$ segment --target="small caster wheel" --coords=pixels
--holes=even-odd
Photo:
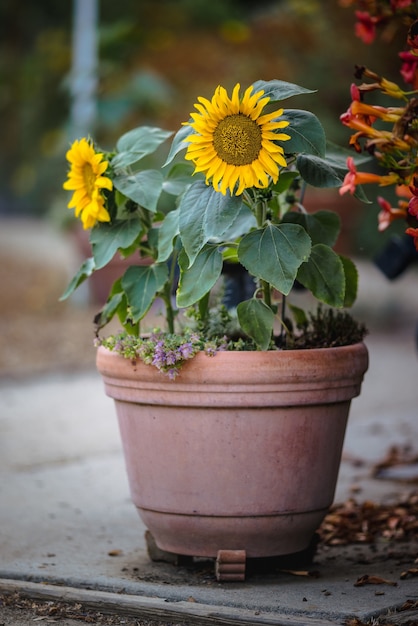
[[[246,550],[218,550],[215,568],[216,579],[220,582],[232,581],[241,582],[245,580],[246,556]]]

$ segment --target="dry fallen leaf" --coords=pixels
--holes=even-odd
[[[401,579],[405,579],[411,577],[418,576],[418,568],[409,568],[409,569],[401,573],[400,577]]]
[[[355,543],[372,543],[379,538],[404,541],[414,538],[418,535],[418,492],[414,491],[393,504],[382,505],[369,501],[359,503],[354,499],[350,498],[346,502],[333,506],[321,525],[318,531],[322,544],[332,546],[345,545]]]
[[[354,586],[363,586],[369,584],[387,584],[393,586],[397,586],[397,583],[393,581],[390,581],[379,576],[373,575],[366,575],[368,574],[361,576],[354,584]]]
[[[114,549],[110,551],[109,550],[108,555],[113,557],[118,556],[120,556],[123,552],[122,550],[118,549]]]

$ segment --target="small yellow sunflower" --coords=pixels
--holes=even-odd
[[[287,165],[282,147],[275,142],[291,139],[288,134],[273,132],[289,125],[288,121],[278,119],[283,113],[283,108],[261,116],[264,108],[270,100],[262,90],[253,93],[253,86],[248,87],[241,100],[239,95],[240,85],[236,84],[230,99],[223,86],[218,86],[211,101],[202,97],[198,98],[199,103],[194,105],[198,112],[191,114],[192,122],[186,122],[197,132],[188,136],[185,141],[191,142],[184,157],[194,163],[196,172],[206,173],[206,184],[212,179],[212,184],[215,190],[226,194],[227,189],[239,196],[246,188],[254,187],[263,188],[268,187],[270,179],[277,183],[280,168]]]
[[[95,152],[93,145],[89,140],[84,138],[75,141],[67,152],[66,157],[71,166],[67,179],[63,185],[63,188],[74,192],[67,208],[75,208],[75,215],[81,219],[84,229],[92,228],[98,222],[110,222],[110,216],[104,205],[105,200],[102,194],[101,189],[112,190],[113,184],[110,178],[103,176],[108,166],[108,162],[103,160],[103,154]]]

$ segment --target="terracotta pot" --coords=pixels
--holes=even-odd
[[[177,554],[215,557],[220,550],[243,550],[249,558],[289,554],[306,549],[333,501],[351,398],[359,395],[363,377],[368,365],[368,353],[364,343],[339,348],[311,350],[259,352],[219,352],[213,358],[201,353],[186,363],[176,381],[171,381],[153,367],[139,362],[135,364],[101,347],[97,354],[97,365],[105,384],[106,393],[115,400],[133,502],[160,549]]]

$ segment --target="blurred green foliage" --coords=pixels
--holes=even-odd
[[[339,116],[350,103],[349,89],[355,63],[368,65],[390,77],[399,77],[396,53],[400,46],[398,41],[387,42],[379,53],[356,40],[353,33],[354,19],[352,12],[339,6],[338,0],[210,0],[99,0],[99,72],[98,117],[94,136],[105,149],[111,148],[120,133],[139,124],[150,123],[174,130],[189,116],[198,95],[209,96],[218,83],[230,90],[237,81],[246,86],[256,80],[278,78],[318,90],[319,94],[297,103],[301,108],[309,108],[318,115],[332,140],[345,144],[349,134],[339,123]],[[0,112],[2,123],[2,138],[0,146],[0,214],[46,214],[57,199],[66,199],[61,187],[66,171],[65,152],[69,142],[68,126],[70,115],[69,72],[71,67],[72,3],[53,0],[3,0],[0,4]]]

